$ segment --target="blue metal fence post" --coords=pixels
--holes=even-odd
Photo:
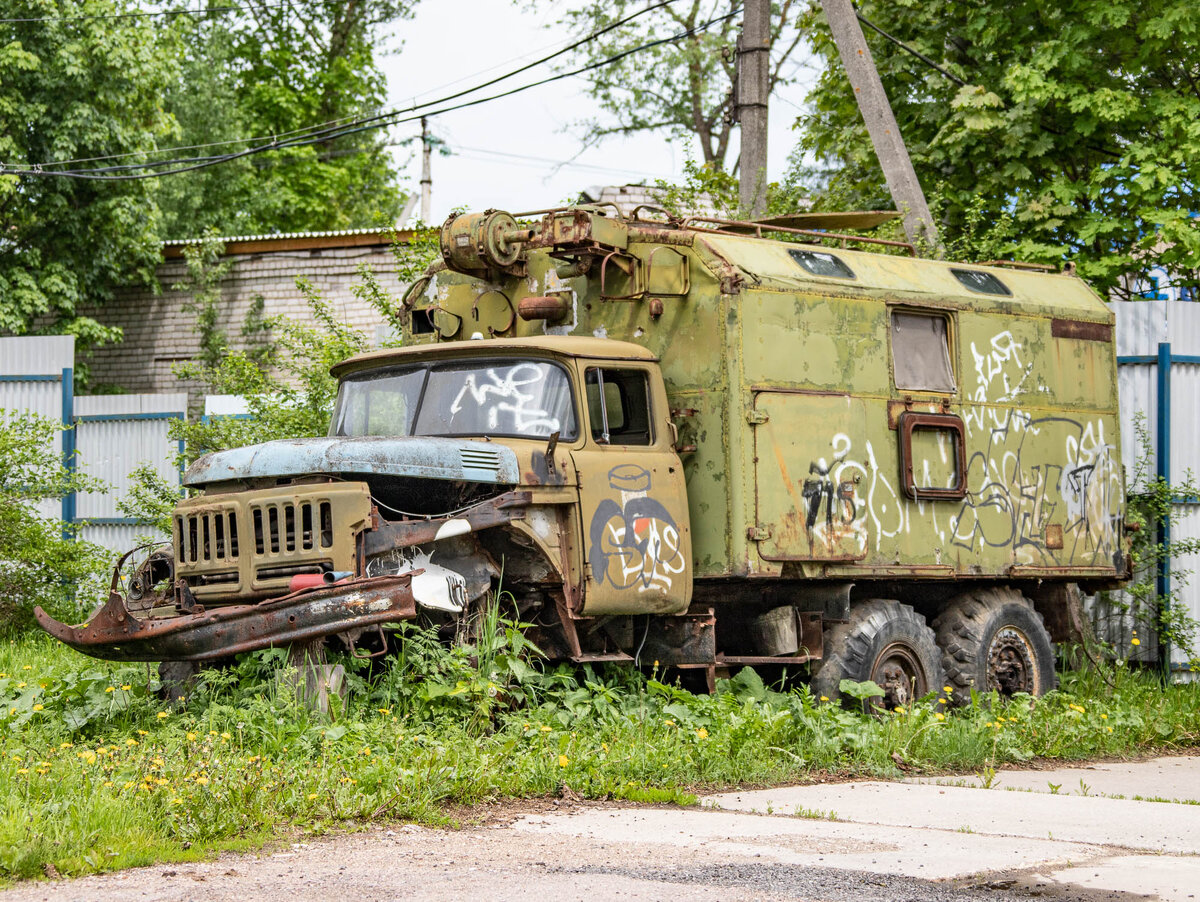
[[[73,367],[65,367],[61,373],[61,385],[62,407],[61,415],[63,427],[62,442],[63,466],[70,474],[74,475],[76,468],[76,442],[74,414]],[[63,523],[62,533],[64,538],[74,538],[75,532],[74,528],[76,513],[76,493],[72,491],[63,496],[61,515]]]
[[[1157,364],[1157,401],[1156,474],[1169,487],[1171,478],[1171,373],[1172,363],[1170,342],[1158,343]],[[1159,600],[1160,622],[1170,609],[1171,573],[1171,557],[1170,548],[1171,536],[1170,513],[1160,519],[1158,526],[1158,540],[1162,551],[1158,563],[1156,578],[1156,593]],[[1159,654],[1164,680],[1168,680],[1171,667],[1171,651],[1169,638],[1163,637],[1160,629],[1159,642]]]

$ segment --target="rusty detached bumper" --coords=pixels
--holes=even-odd
[[[138,617],[130,611],[121,595],[113,590],[107,603],[87,623],[74,627],[61,623],[37,607],[34,614],[42,628],[66,644],[89,656],[116,661],[206,661],[266,648],[316,640],[335,633],[415,618],[416,612],[411,573],[355,580],[297,592],[254,604],[239,605],[162,617]]]

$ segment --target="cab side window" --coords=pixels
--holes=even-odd
[[[585,381],[591,431],[594,440],[602,444],[645,446],[653,444],[647,376],[643,371],[608,368],[588,368]]]

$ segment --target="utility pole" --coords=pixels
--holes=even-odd
[[[767,173],[768,109],[770,61],[770,0],[744,0],[743,8],[744,18],[737,54],[737,89],[736,108],[741,137],[739,165],[739,205],[753,217],[761,217],[766,213]]]
[[[897,210],[901,212],[903,225],[909,241],[915,243],[922,242],[938,253],[941,249],[940,239],[871,54],[858,21],[852,0],[822,0],[822,5],[846,72]]]
[[[421,121],[422,132],[421,136],[422,144],[422,174],[420,183],[421,187],[421,210],[420,217],[423,224],[428,225],[430,221],[431,211],[431,187],[432,183],[431,168],[431,153],[432,145],[426,118],[422,116]]]

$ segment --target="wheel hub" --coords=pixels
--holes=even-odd
[[[891,710],[901,706],[908,706],[913,698],[918,698],[928,691],[925,674],[912,650],[903,644],[893,643],[885,648],[877,658],[871,673],[871,679],[884,690],[884,698],[877,700],[877,706]]]
[[[1021,631],[1013,627],[1005,627],[997,632],[990,645],[988,660],[988,688],[1009,695],[1019,692],[1033,693],[1036,688],[1034,683],[1035,677],[1034,655],[1031,641]]]

